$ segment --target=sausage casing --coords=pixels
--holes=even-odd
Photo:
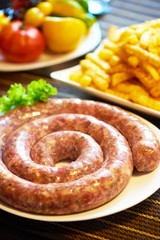
[[[5,202],[19,209],[29,212],[45,214],[65,214],[78,212],[91,209],[101,205],[112,199],[120,193],[127,184],[132,174],[134,165],[140,171],[150,171],[155,169],[159,163],[160,155],[160,148],[158,139],[145,123],[130,113],[119,108],[103,103],[77,99],[53,99],[45,103],[39,103],[31,107],[23,107],[13,110],[5,115],[0,117],[0,143],[1,149],[0,174],[0,199]],[[42,148],[47,148],[48,160],[44,156],[39,160],[33,161],[32,155],[39,155],[38,145],[40,150]],[[55,167],[55,162],[64,157],[68,157],[73,161],[69,164],[61,167]],[[64,150],[64,154],[60,155],[61,150],[53,151],[48,143],[52,141],[60,142],[59,147]],[[51,155],[59,155],[58,160]],[[71,147],[72,154],[66,151]],[[62,148],[63,143],[63,139],[66,146]],[[78,155],[79,160],[74,161]],[[77,146],[77,151],[72,150]],[[86,137],[86,143],[82,140]],[[91,145],[95,147],[91,151]],[[85,157],[85,151],[89,157]],[[72,145],[77,141],[77,145]],[[43,152],[39,153],[43,156]]]

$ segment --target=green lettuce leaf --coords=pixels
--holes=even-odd
[[[45,81],[46,80],[41,79],[39,80],[35,80],[28,84],[27,89],[23,87],[21,83],[15,83],[10,86],[10,88],[7,93],[9,95],[3,95],[0,99],[0,111],[1,113],[5,113],[19,106],[29,106],[34,104],[34,102],[42,101],[44,102],[48,101],[49,96],[53,95],[52,96],[57,94],[57,89],[50,84]]]

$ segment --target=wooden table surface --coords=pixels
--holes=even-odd
[[[53,239],[64,239],[87,240],[91,239],[106,240],[116,240],[121,239],[130,240],[134,239],[143,240],[149,240],[160,239],[160,190],[158,190],[150,197],[135,206],[118,213],[108,216],[92,220],[73,222],[46,222],[29,219],[17,216],[13,214],[0,210],[0,239],[3,240],[40,239],[46,240]],[[121,27],[160,17],[160,0],[112,0],[110,4],[112,8],[111,13],[104,15],[98,17],[99,24],[102,32],[102,38],[106,37],[107,30],[110,25],[116,25]],[[80,91],[79,90],[61,83],[50,78],[50,73],[57,70],[70,67],[76,65],[84,56],[82,57],[69,62],[45,68],[22,72],[0,72],[0,95],[6,94],[10,84],[16,82],[21,82],[25,86],[32,80],[37,80],[43,77],[45,79],[52,84],[58,89],[58,97],[62,97],[66,98],[71,97],[77,97],[83,99],[89,99],[108,102]],[[134,111],[132,111],[151,122],[160,128],[160,119]]]

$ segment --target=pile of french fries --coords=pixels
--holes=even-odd
[[[148,21],[135,25],[130,26],[122,30],[117,28],[116,26],[111,26],[108,31],[108,38],[102,41],[102,47],[97,53],[88,53],[83,60],[80,61],[80,67],[75,72],[71,74],[70,79],[79,83],[85,87],[92,87],[107,93],[112,94],[125,99],[158,111],[160,111],[160,19],[156,19],[154,20]]]

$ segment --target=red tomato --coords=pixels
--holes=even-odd
[[[16,20],[11,22],[6,26],[4,27],[0,33],[0,48],[4,56],[8,61],[20,63],[29,62],[36,60],[44,50],[45,48],[45,42],[44,37],[40,30],[34,27],[27,25],[23,26],[23,22],[21,21]]]

